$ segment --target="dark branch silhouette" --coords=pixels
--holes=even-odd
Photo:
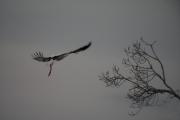
[[[34,60],[41,62],[48,62],[52,61],[50,64],[50,70],[49,68],[48,78],[50,76],[52,71],[52,67],[54,63],[54,61],[58,61],[62,60],[71,54],[74,54],[72,53],[76,54],[83,51],[87,50],[91,45],[93,43],[89,42],[88,44],[75,50],[65,53],[55,56],[51,57],[44,57],[43,53],[41,52],[35,52],[32,56]]]
[[[123,83],[128,82],[131,86],[127,94],[127,97],[132,103],[131,107],[140,109],[145,106],[150,106],[155,104],[158,103],[158,97],[160,94],[164,94],[166,93],[172,97],[170,98],[175,98],[179,100],[180,100],[180,96],[172,87],[168,85],[165,73],[164,67],[161,60],[159,58],[154,49],[154,46],[155,42],[151,43],[153,44],[148,43],[141,38],[138,42],[134,43],[131,47],[129,47],[124,51],[126,54],[127,58],[122,60],[122,62],[129,70],[126,76],[120,73],[119,68],[118,66],[114,65],[112,70],[112,74],[108,71],[99,76],[99,80],[103,81],[106,85],[108,87],[120,87]],[[160,80],[164,87],[162,88],[158,88],[153,85],[153,82],[155,82]],[[134,115],[137,113],[134,113],[130,115]],[[146,49],[144,48],[148,48],[148,50]]]

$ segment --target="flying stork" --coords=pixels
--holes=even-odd
[[[52,71],[52,67],[54,63],[54,61],[58,61],[63,60],[63,59],[71,54],[74,54],[72,53],[76,54],[83,51],[87,50],[91,45],[91,42],[88,43],[88,44],[77,49],[72,51],[68,52],[58,55],[51,57],[44,57],[43,53],[41,52],[35,52],[32,56],[34,60],[41,62],[48,62],[53,61],[51,62],[49,67],[50,67],[48,75],[48,78],[50,76]]]

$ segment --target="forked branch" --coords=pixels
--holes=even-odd
[[[124,50],[126,54],[126,57],[122,62],[125,66],[129,68],[128,74],[124,75],[119,71],[119,67],[115,65],[113,66],[111,74],[109,71],[108,71],[99,76],[99,80],[103,81],[106,85],[108,87],[120,87],[123,83],[128,82],[131,86],[127,94],[127,98],[131,100],[133,106],[135,106],[139,108],[143,108],[141,107],[146,106],[152,105],[158,102],[158,97],[160,94],[164,94],[166,93],[179,100],[180,100],[180,96],[172,87],[167,84],[164,67],[162,62],[159,58],[157,54],[154,49],[154,44],[157,42],[149,43],[145,41],[141,37],[140,41],[139,41],[135,43],[130,47]],[[161,81],[161,82],[164,86],[164,88],[157,88],[151,83],[158,80]],[[158,66],[159,66],[158,70],[154,69]]]

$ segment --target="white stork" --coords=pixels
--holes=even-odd
[[[51,75],[52,67],[54,63],[54,61],[59,61],[63,59],[69,55],[75,53],[76,54],[83,51],[87,50],[91,45],[91,42],[88,43],[88,44],[75,50],[68,52],[58,55],[51,57],[44,57],[42,52],[35,52],[32,56],[34,60],[41,62],[47,62],[52,61],[50,64],[50,69],[49,70],[48,77]]]

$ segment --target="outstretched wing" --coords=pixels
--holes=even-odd
[[[42,52],[35,52],[32,56],[34,60],[41,62],[47,62],[51,60],[51,57],[44,57]]]
[[[84,46],[70,52],[68,53],[79,53],[79,52],[87,50],[91,45],[93,43],[89,42],[88,44]]]
[[[73,53],[78,53],[87,49],[91,46],[91,42],[88,43],[88,44],[75,50],[69,52],[59,55],[52,57],[53,60],[59,61],[63,59],[69,55]]]
[[[66,53],[52,57],[53,60],[59,61],[63,59],[69,55],[71,53]]]

